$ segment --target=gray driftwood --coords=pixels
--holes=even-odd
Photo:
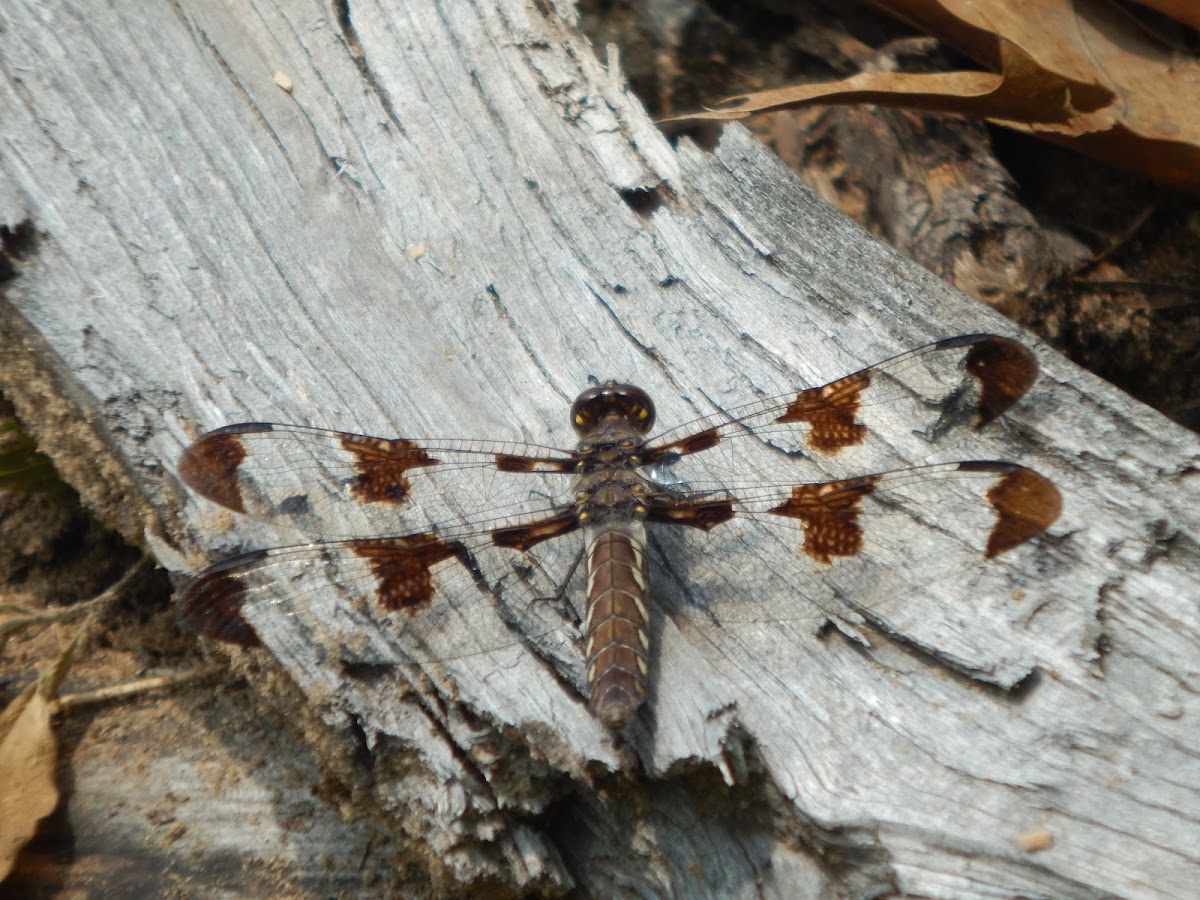
[[[0,32],[0,225],[34,229],[3,296],[3,388],[94,509],[181,574],[237,547],[288,540],[189,497],[173,476],[180,449],[204,429],[239,420],[295,421],[386,435],[460,434],[569,444],[565,408],[591,376],[633,379],[658,397],[663,425],[791,386],[812,384],[940,336],[1013,327],[884,248],[812,195],[739,127],[728,128],[715,152],[666,142],[625,87],[616,58],[600,59],[578,33],[569,1],[296,3],[8,4]],[[1192,435],[1023,336],[1044,364],[1039,384],[1000,424],[955,449],[955,455],[1022,460],[1062,485],[1066,512],[1044,539],[1019,550],[991,593],[961,587],[954,610],[912,597],[912,635],[783,626],[710,638],[664,622],[651,710],[622,741],[588,715],[576,682],[552,662],[518,649],[498,665],[420,670],[391,659],[349,668],[310,649],[233,654],[266,703],[284,712],[305,745],[280,740],[273,753],[315,755],[345,804],[403,847],[394,889],[447,891],[485,883],[501,893],[748,895],[1181,896],[1194,891],[1200,856],[1197,522],[1200,446]],[[322,841],[264,843],[223,805],[229,781],[218,777],[156,799],[190,827],[172,845],[196,892],[217,869],[238,890],[236,858],[260,875],[264,863],[318,872]],[[97,828],[121,797],[135,818],[162,779],[87,779],[69,802],[78,822]],[[349,831],[325,860],[340,891],[361,861]],[[763,597],[763,619],[788,618],[798,597]],[[269,784],[279,771],[267,764],[238,775]],[[272,815],[266,799],[244,821]]]

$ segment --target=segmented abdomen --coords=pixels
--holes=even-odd
[[[612,729],[621,729],[645,700],[650,644],[646,599],[647,573],[644,549],[644,528],[634,526],[627,530],[611,529],[601,531],[588,545],[588,605],[585,644],[588,683],[592,711]]]

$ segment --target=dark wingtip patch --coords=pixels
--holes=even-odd
[[[261,646],[261,640],[240,612],[246,597],[246,585],[239,576],[222,569],[198,576],[181,594],[176,606],[176,619],[181,626],[205,637],[250,648]]]
[[[985,556],[990,559],[1040,534],[1059,518],[1062,510],[1062,496],[1053,483],[1038,473],[1020,466],[1012,466],[989,491],[987,496],[997,515],[997,521],[990,535]]]
[[[203,436],[186,448],[180,459],[177,470],[180,478],[194,491],[202,496],[227,508],[244,514],[246,511],[236,472],[247,455],[240,436],[244,431],[233,432],[227,429],[219,429]]]
[[[980,336],[967,353],[965,363],[966,370],[979,380],[980,392],[978,427],[984,426],[1008,410],[1029,390],[1038,375],[1038,363],[1032,351],[1018,342],[995,335]]]

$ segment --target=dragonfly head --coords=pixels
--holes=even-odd
[[[646,434],[653,426],[655,419],[655,407],[647,392],[635,386],[610,381],[587,390],[580,394],[572,406],[571,417],[573,426],[579,435],[585,436],[593,432],[602,425],[617,422],[627,425],[637,433]]]

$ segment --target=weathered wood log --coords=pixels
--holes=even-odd
[[[4,285],[0,386],[96,512],[183,573],[236,548],[287,542],[290,536],[219,514],[181,489],[173,471],[183,445],[206,429],[238,420],[299,422],[382,435],[456,435],[570,445],[566,406],[591,377],[630,379],[652,392],[664,425],[833,376],[941,336],[1016,329],[878,244],[807,191],[741,128],[728,128],[715,152],[668,144],[625,90],[614,58],[603,65],[575,30],[572,5],[434,3],[139,6],[137,17],[70,3],[8,8],[0,35],[0,216],[17,276]],[[484,884],[499,894],[584,892],[730,896],[735,893],[968,896],[1181,896],[1192,890],[1200,852],[1197,508],[1198,439],[1023,336],[1044,366],[1039,384],[1000,424],[955,448],[955,456],[1020,460],[1056,480],[1067,499],[1062,520],[1003,567],[909,596],[896,633],[800,627],[796,596],[761,596],[760,626],[691,632],[663,619],[649,715],[618,739],[591,716],[575,679],[579,658],[548,659],[522,646],[430,667],[376,655],[348,665],[314,644],[233,653],[234,664],[306,740],[272,752],[316,757],[351,809],[396,841],[408,866],[398,883],[441,893]],[[174,841],[194,880],[233,854],[248,866],[285,857],[306,874],[319,869],[320,839],[264,848],[247,828],[231,848],[221,778],[187,782],[188,832]],[[122,795],[144,802],[162,778],[137,785],[94,777],[69,801],[80,822],[95,823]],[[506,628],[499,611],[460,625],[486,641]],[[338,851],[328,883],[344,886],[355,862]],[[271,800],[250,798],[254,818],[270,817]],[[763,549],[762,566],[781,565],[782,546]],[[129,754],[157,754],[130,736]],[[243,778],[277,777],[274,763]]]

